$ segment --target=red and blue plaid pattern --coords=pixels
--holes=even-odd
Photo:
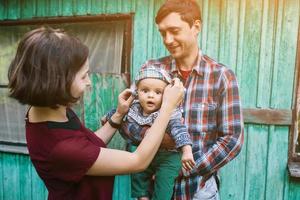
[[[152,78],[159,79],[169,84],[172,80],[170,74],[162,68],[160,67],[152,66],[148,66],[150,67],[140,69],[137,74],[135,78],[135,84],[137,85],[139,81],[140,81],[147,78]]]
[[[176,179],[175,188],[174,199],[183,200],[187,200],[192,199],[198,188],[203,185],[208,178],[226,164],[238,155],[241,149],[243,142],[243,120],[242,115],[237,81],[233,72],[225,66],[204,55],[199,51],[198,59],[194,66],[190,75],[184,83],[186,91],[183,103],[184,119],[193,143],[193,153],[196,163],[196,167],[189,173],[182,174]],[[170,56],[155,60],[148,60],[141,68],[146,68],[149,66],[155,66],[162,67],[171,73],[175,77],[181,78],[180,72],[176,67],[176,61]]]

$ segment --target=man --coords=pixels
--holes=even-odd
[[[176,181],[174,191],[174,199],[219,199],[216,174],[220,168],[237,156],[241,149],[243,142],[243,123],[237,81],[233,72],[225,66],[215,61],[202,53],[198,45],[198,35],[201,29],[201,15],[199,7],[195,1],[191,0],[168,0],[162,5],[157,14],[155,20],[164,43],[170,54],[170,56],[154,60],[147,61],[142,67],[146,67],[150,65],[162,66],[171,73],[175,77],[179,77],[185,85],[186,92],[183,104],[184,114],[184,122],[187,126],[193,142],[193,155],[196,162],[196,167],[190,171],[182,171]]]

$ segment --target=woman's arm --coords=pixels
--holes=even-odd
[[[130,105],[134,99],[133,95],[132,97],[131,94],[131,90],[129,89],[125,89],[118,97],[118,106],[116,112],[112,115],[111,119],[114,123],[119,124],[121,124],[121,122],[124,116],[128,111]],[[110,141],[116,130],[116,128],[113,128],[109,123],[105,123],[101,128],[96,131],[95,132],[95,133],[101,140],[107,144]]]
[[[141,171],[145,169],[149,164],[153,158],[157,151],[159,147],[163,137],[168,123],[170,118],[173,111],[176,107],[181,101],[183,96],[183,86],[179,79],[174,79],[174,85],[168,85],[164,92],[163,100],[161,108],[161,112],[152,125],[148,130],[146,135],[134,153],[124,151],[102,148],[99,155],[97,159],[87,173],[89,175],[111,175],[129,173]]]

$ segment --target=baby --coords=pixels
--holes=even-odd
[[[181,162],[184,170],[191,170],[195,164],[193,157],[190,137],[185,126],[182,122],[182,116],[181,109],[177,108],[172,115],[166,131],[174,141],[176,145],[176,149],[166,149],[160,148],[154,158],[152,162],[146,170],[140,173],[132,174],[132,197],[145,200],[150,198],[150,194],[148,191],[151,181],[151,177],[155,174],[154,188],[152,196],[152,199],[170,199],[173,193],[174,182],[181,168]],[[147,128],[151,126],[158,115],[162,100],[164,89],[167,85],[172,83],[171,76],[163,68],[152,66],[153,67],[142,68],[138,73],[135,79],[134,88],[135,88],[133,93],[137,98],[132,104],[127,114],[124,118],[119,131],[123,138],[124,138],[132,145],[137,146],[143,138],[146,132]],[[106,117],[107,120],[111,114],[115,111],[111,111]],[[182,151],[182,156],[181,154],[178,150]]]

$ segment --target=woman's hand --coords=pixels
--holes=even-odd
[[[130,89],[126,89],[120,93],[118,97],[118,105],[115,113],[112,118],[114,118],[114,122],[118,123],[118,122],[122,121],[121,120],[128,111],[131,104],[134,99],[135,98],[131,95],[132,93]]]
[[[163,96],[163,100],[162,104],[161,109],[166,109],[170,111],[173,111],[181,102],[183,98],[184,94],[184,87],[182,83],[178,78],[174,78],[173,80],[173,84],[170,84],[165,88]]]

